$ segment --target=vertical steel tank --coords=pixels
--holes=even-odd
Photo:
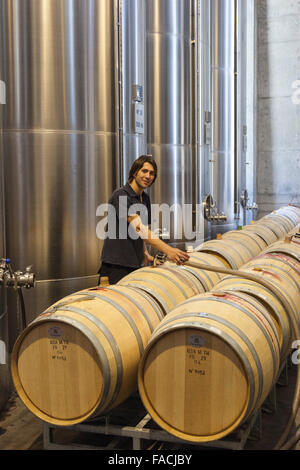
[[[240,198],[242,190],[245,186],[246,154],[244,137],[246,126],[246,63],[245,58],[246,50],[243,30],[246,22],[247,2],[238,0],[216,0],[170,1],[146,0],[147,44],[146,78],[147,102],[147,132],[148,152],[155,156],[159,167],[159,177],[151,191],[151,200],[156,204],[168,204],[171,208],[169,221],[170,243],[178,245],[187,245],[189,241],[200,241],[215,237],[217,233],[236,228],[241,223]],[[159,226],[164,229],[164,222],[160,213]],[[211,204],[208,218],[206,208]],[[192,232],[186,231],[186,227],[192,228]]]
[[[255,77],[256,71],[255,57],[256,45],[256,2],[250,1],[237,0],[237,13],[238,17],[237,26],[237,86],[240,106],[238,113],[238,132],[240,155],[240,178],[239,182],[240,206],[240,214],[243,225],[250,224],[251,220],[255,220],[257,216],[256,192],[256,143],[257,139],[256,132],[256,81]]]
[[[158,163],[159,176],[150,192],[152,203],[169,205],[170,243],[184,246],[191,238],[208,238],[222,227],[224,231],[237,225],[237,171],[240,155],[236,153],[237,86],[235,80],[237,27],[236,0],[101,0],[27,0],[3,0],[1,20],[2,37],[1,48],[3,77],[8,85],[3,127],[6,214],[7,256],[11,257],[14,269],[22,269],[31,264],[37,277],[36,288],[26,293],[28,321],[51,303],[72,291],[95,284],[102,244],[96,237],[96,207],[107,201],[113,189],[126,181],[131,163],[141,153],[152,153]],[[219,211],[226,214],[227,222],[204,222],[202,202],[206,194],[211,194]],[[15,294],[9,294],[11,309],[15,310]],[[156,222],[161,229],[165,227],[161,217]]]
[[[193,158],[194,147],[192,130],[191,75],[191,2],[179,0],[147,0],[146,7],[147,54],[146,59],[147,89],[147,131],[148,153],[153,154],[158,164],[158,177],[150,193],[152,203],[157,205],[166,204],[171,208],[170,217],[165,218],[170,222],[168,227],[162,218],[158,224],[161,229],[166,229],[170,234],[170,243],[179,246],[185,242],[186,236],[183,225],[182,208],[189,204],[192,209],[193,197],[193,173],[194,169]],[[191,218],[191,212],[187,212],[187,218]],[[189,225],[188,220],[185,225]]]
[[[211,0],[211,29],[212,53],[211,62],[212,130],[211,152],[209,161],[211,193],[219,214],[223,212],[227,216],[226,224],[211,223],[212,238],[216,231],[225,231],[236,227],[234,207],[235,183],[236,176],[235,171],[235,48],[235,0]]]
[[[28,322],[56,300],[73,291],[96,284],[102,243],[96,236],[96,209],[101,203],[105,203],[118,182],[119,159],[118,154],[118,117],[117,54],[115,46],[117,34],[116,3],[109,0],[26,0],[3,0],[1,13],[3,79],[7,82],[7,102],[3,118],[3,143],[5,186],[6,239],[6,254],[11,258],[14,269],[22,269],[31,264],[36,275],[36,287],[24,294]],[[12,324],[10,329],[13,342],[18,331],[15,294],[9,293],[9,307]]]
[[[247,79],[247,66],[251,68],[251,63],[247,59],[247,14],[251,13],[247,0],[211,0],[211,141],[211,149],[209,161],[209,171],[210,187],[209,194],[212,198],[215,207],[213,212],[217,213],[216,217],[211,220],[209,225],[210,237],[214,238],[218,232],[224,232],[235,228],[244,222],[244,212],[241,206],[243,202],[243,194],[248,194],[246,189],[247,183],[246,174],[250,170],[245,166],[250,162],[247,153],[247,94],[250,88]]]
[[[120,184],[126,184],[130,168],[134,160],[143,154],[147,154],[147,108],[146,67],[146,4],[145,0],[120,0],[118,4],[118,19],[119,30],[118,45],[119,68],[120,124],[120,155],[121,179]]]
[[[195,45],[196,57],[195,68],[195,88],[196,92],[195,123],[196,149],[196,158],[195,173],[196,171],[195,186],[196,200],[198,228],[196,237],[200,242],[209,237],[209,232],[210,222],[204,218],[204,204],[205,196],[210,194],[211,189],[210,182],[210,160],[211,138],[211,116],[212,112],[211,93],[211,56],[212,52],[211,43],[211,0],[196,0]]]

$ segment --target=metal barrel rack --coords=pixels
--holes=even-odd
[[[291,365],[290,356],[281,366],[278,378],[266,400],[260,409],[250,417],[248,421],[244,423],[228,436],[219,440],[208,442],[198,443],[182,440],[161,429],[152,419],[143,406],[138,393],[132,395],[129,399],[106,415],[99,418],[95,421],[91,421],[69,426],[60,426],[44,422],[43,429],[44,450],[154,450],[164,450],[168,449],[177,450],[183,450],[187,449],[200,450],[205,448],[231,450],[243,450],[248,440],[260,440],[262,436],[263,426],[262,427],[263,413],[277,413],[276,385],[288,386],[288,372]]]

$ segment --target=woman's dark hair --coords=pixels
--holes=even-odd
[[[133,163],[129,172],[128,181],[130,184],[134,178],[134,175],[142,168],[145,163],[148,163],[152,165],[154,169],[154,178],[152,184],[153,184],[156,179],[157,175],[157,165],[155,161],[151,155],[142,155],[136,159]]]

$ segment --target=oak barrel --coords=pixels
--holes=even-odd
[[[296,225],[290,220],[291,219],[282,213],[276,212],[277,213],[272,213],[268,215],[261,219],[262,220],[269,219],[276,222],[279,225],[283,228],[285,232],[287,232],[292,229]]]
[[[250,279],[234,276],[227,276],[212,289],[212,292],[223,291],[229,291],[246,293],[259,301],[266,308],[274,323],[278,334],[280,345],[280,351],[281,363],[285,360],[290,350],[292,339],[292,326],[289,314],[285,307],[275,293],[263,285]]]
[[[271,229],[265,226],[260,225],[256,223],[257,224],[251,224],[243,226],[242,231],[250,232],[254,232],[256,234],[265,242],[267,246],[277,241],[279,238]]]
[[[221,260],[225,260],[224,265],[233,269],[237,269],[248,261],[252,258],[250,250],[242,244],[236,240],[235,241],[222,239],[220,240],[210,240],[203,243],[199,250],[208,253],[218,256]]]
[[[181,269],[190,271],[197,279],[203,286],[205,292],[208,291],[218,282],[224,277],[224,274],[203,269],[199,269],[195,266],[177,266],[173,264],[177,269]],[[230,266],[225,266],[225,260],[222,261],[219,256],[215,256],[215,254],[211,254],[203,252],[199,252],[189,252],[189,261],[195,265],[199,264],[214,267],[219,267],[223,269]]]
[[[244,265],[243,268],[252,267],[260,268],[268,270],[280,276],[284,276],[286,283],[293,287],[294,290],[300,292],[300,263],[296,260],[284,254],[280,253],[264,253]]]
[[[279,222],[278,218],[276,221],[275,217],[265,217],[259,220],[255,223],[258,225],[269,228],[277,237],[278,239],[282,239],[286,235],[287,231],[284,227],[283,224],[279,223]]]
[[[290,219],[291,222],[295,225],[297,225],[300,221],[300,208],[292,205],[287,205],[289,206],[284,206],[279,208],[279,209],[274,210],[272,214],[282,215]]]
[[[204,259],[200,259],[200,255],[206,256],[210,258],[213,262],[212,266],[218,266],[227,268],[231,268],[232,263],[233,265],[235,264],[234,259],[233,260],[229,253],[225,258],[223,252],[219,250],[215,249],[211,250],[203,250],[204,243],[199,248],[198,247],[199,251],[196,251],[190,254],[191,255],[191,259],[193,262],[197,262],[204,263]],[[194,258],[196,257],[197,259]]]
[[[289,230],[288,236],[289,236],[291,240],[298,241],[299,243],[300,231],[300,224],[297,224],[290,232]]]
[[[299,208],[298,211],[296,208],[287,206],[274,211],[275,214],[282,215],[287,218],[292,222],[293,226],[297,225],[300,221],[300,212]]]
[[[55,303],[36,319],[24,330],[15,343],[12,354],[12,376],[17,393],[29,410],[44,421],[64,426],[81,422],[99,416],[128,398],[137,388],[137,373],[139,361],[153,331],[163,317],[163,313],[157,303],[144,292],[122,286],[88,289],[72,294]]]
[[[227,232],[222,235],[222,239],[228,240],[239,241],[247,247],[248,247],[251,253],[251,257],[255,257],[263,250],[267,247],[267,244],[254,232],[240,230],[234,231],[233,230]]]
[[[292,238],[292,240],[284,241],[282,240],[275,243],[274,243],[264,250],[263,251],[262,253],[280,253],[285,254],[292,257],[297,260],[300,261],[300,239]]]
[[[140,362],[138,376],[139,392],[144,405],[157,424],[171,434],[182,439],[193,442],[204,442],[219,439],[230,433],[259,408],[269,393],[277,376],[280,360],[280,352],[279,339],[273,322],[266,309],[247,294],[240,294],[219,292],[198,295],[181,304],[164,318],[152,335]]]
[[[244,266],[239,270],[242,272],[254,274],[261,277],[262,279],[266,279],[268,282],[272,284],[275,290],[277,289],[280,294],[284,297],[286,302],[286,306],[288,306],[288,315],[294,318],[298,323],[299,321],[300,293],[294,282],[291,282],[292,276],[291,272],[289,273],[284,272],[282,269],[272,265],[262,265],[257,264],[252,266]]]
[[[166,314],[180,303],[185,300],[195,295],[205,291],[202,284],[193,276],[187,271],[177,269],[177,266],[162,266],[158,267],[144,267],[132,272],[120,280],[117,285],[136,287],[145,291],[155,299],[159,303],[165,314]]]

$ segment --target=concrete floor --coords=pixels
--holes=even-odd
[[[43,449],[41,439],[43,432],[43,422],[32,414],[23,404],[17,395],[13,393],[9,401],[5,410],[0,414],[0,450],[28,450],[34,445],[36,441],[40,441],[39,449]]]
[[[23,404],[17,395],[13,393],[9,402],[6,408],[0,415],[0,450],[49,450],[49,448],[44,449],[43,440],[43,430],[44,423],[29,411]],[[286,369],[281,385],[277,384],[273,396],[274,401],[270,401],[269,405],[276,404],[276,409],[265,411],[261,413],[261,421],[260,436],[256,436],[247,440],[244,449],[253,451],[264,450],[272,450],[278,441],[285,428],[293,400],[297,373],[297,366],[292,366]],[[86,435],[76,430],[69,432],[63,428],[59,428],[57,442],[64,445],[66,449],[71,448],[83,449],[82,445],[107,445],[98,440],[105,439],[106,443],[113,439],[110,436],[92,435],[94,443],[87,440]],[[211,450],[211,446],[208,448],[181,444],[176,447],[170,443],[154,443],[143,439],[143,443],[147,442],[145,449],[159,449],[163,450],[175,448],[183,449]],[[121,442],[117,443],[117,449],[132,449],[132,439],[127,439],[126,444]],[[299,408],[295,422],[290,434],[290,437],[295,434],[295,430],[300,426],[300,410]],[[300,439],[292,449],[293,450],[300,450]],[[128,406],[125,403],[124,410]]]

